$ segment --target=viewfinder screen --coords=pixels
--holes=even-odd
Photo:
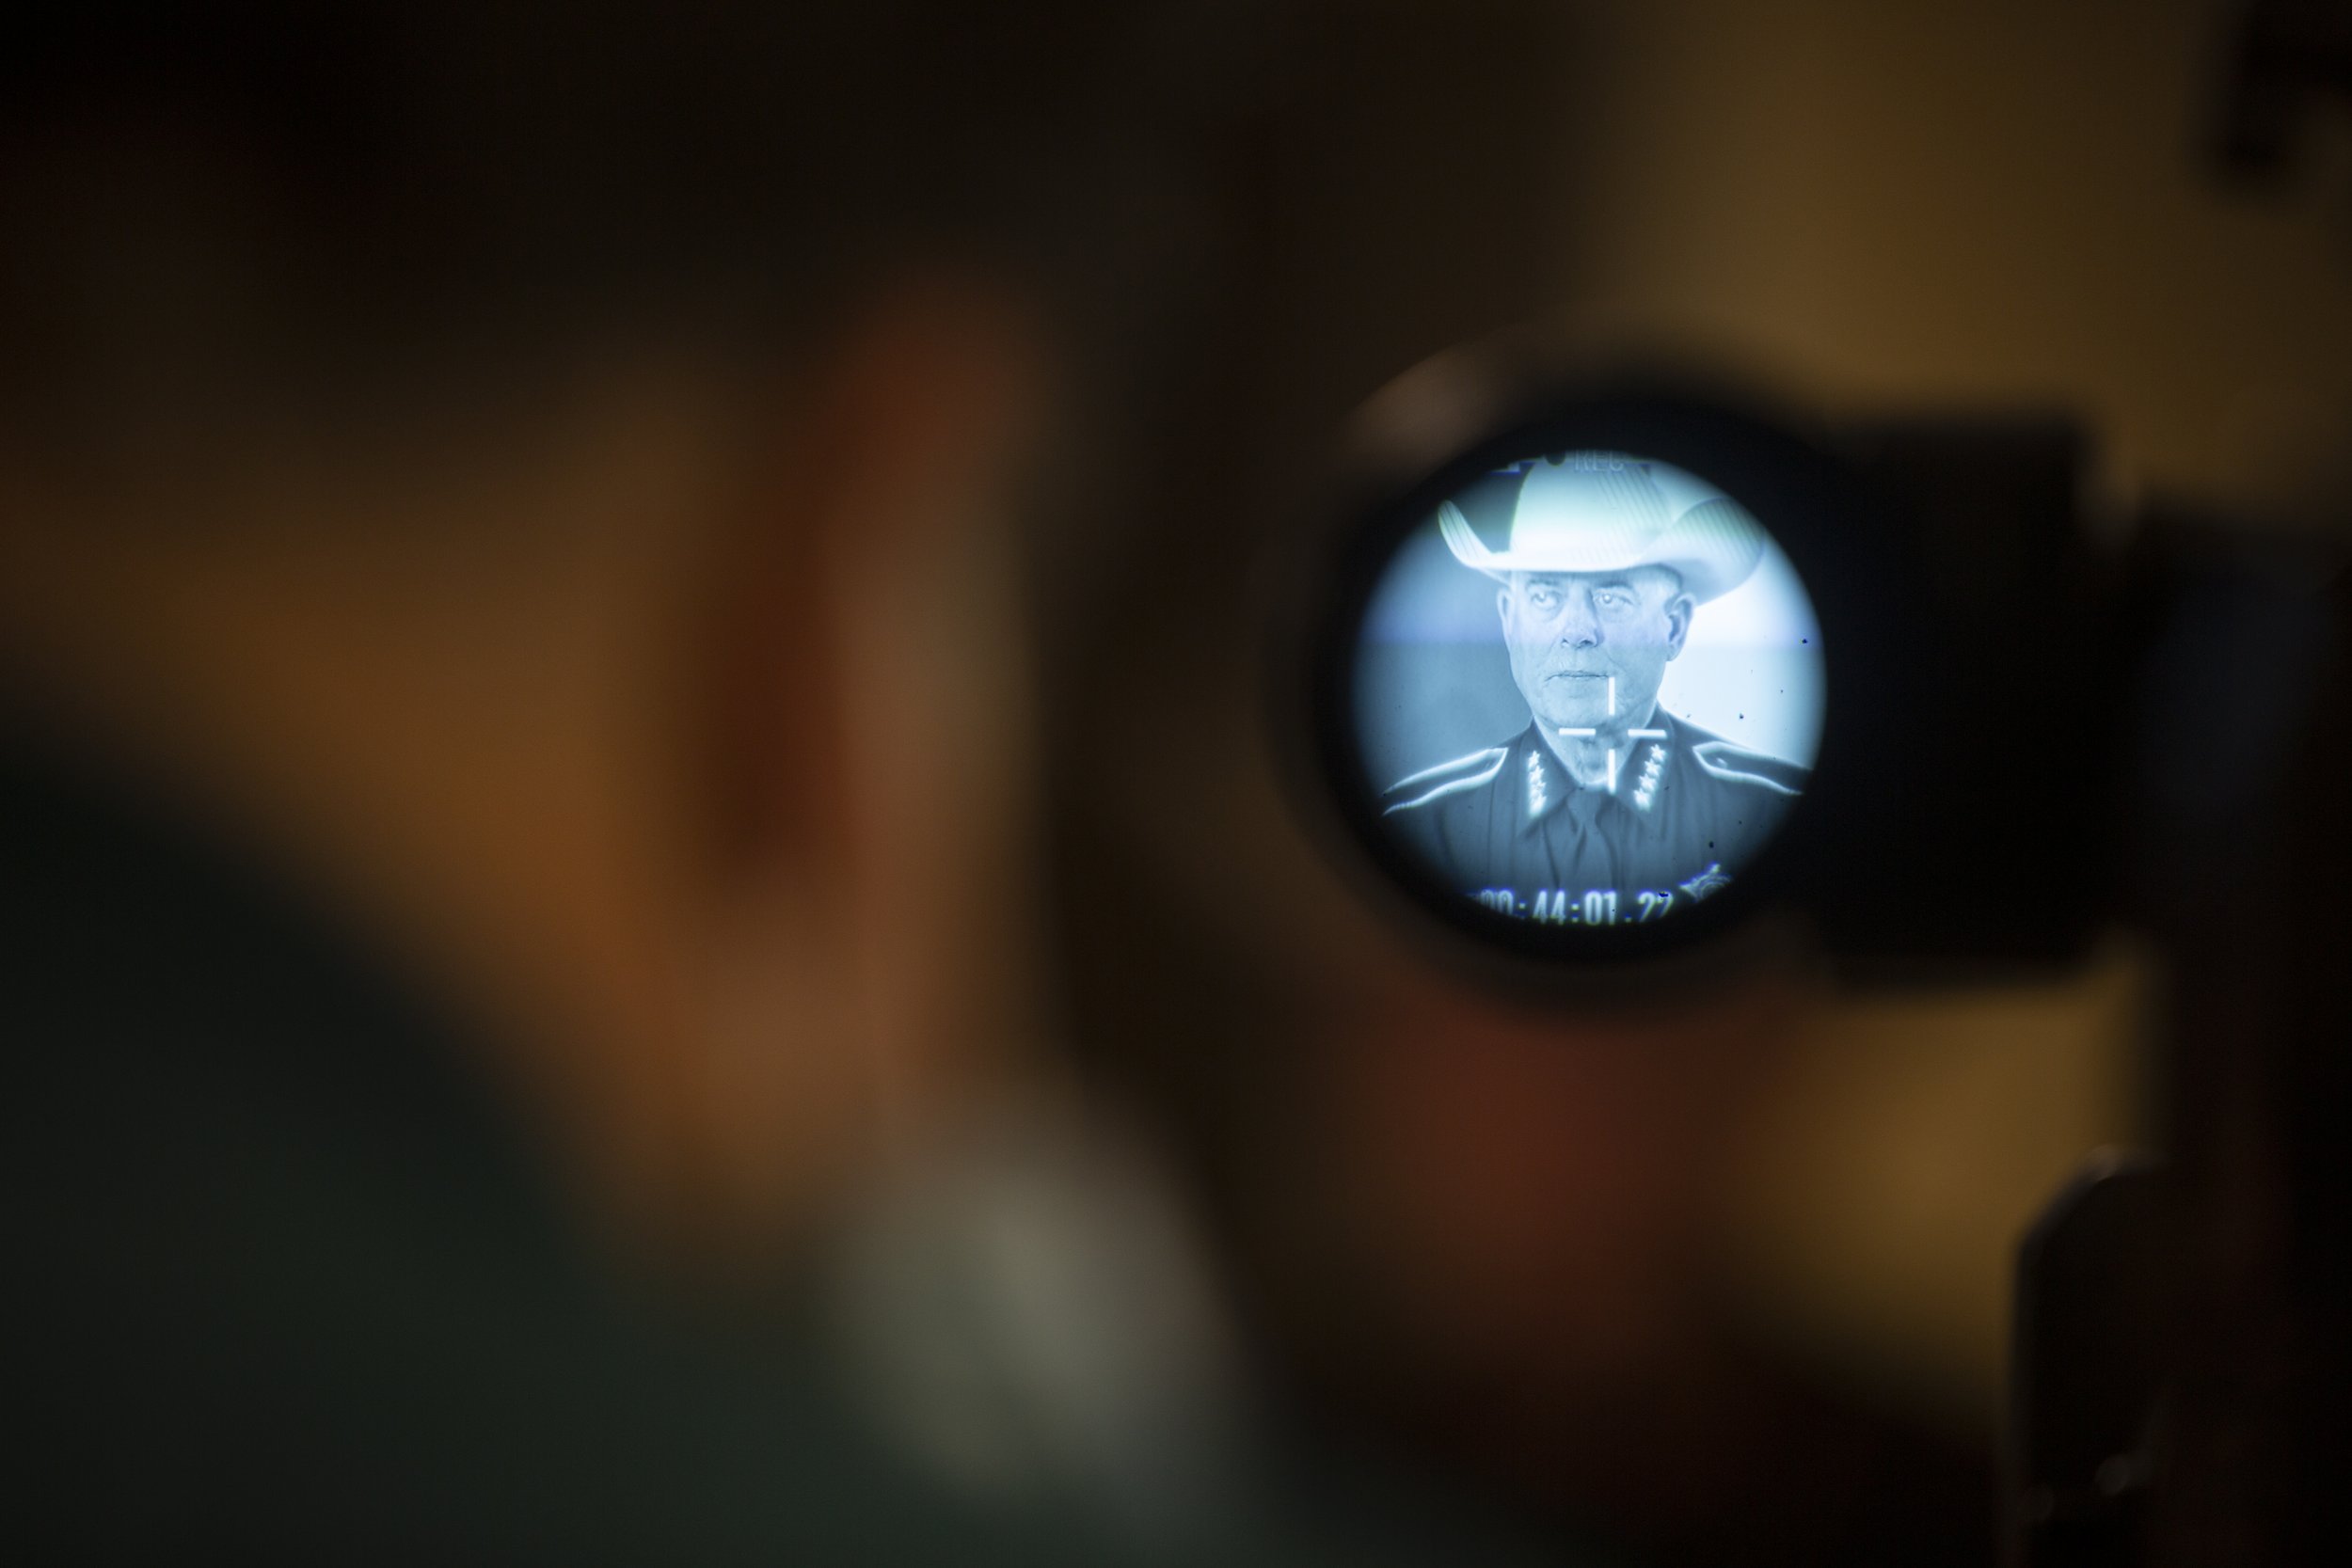
[[[1564,929],[1670,923],[1739,885],[1804,796],[1824,726],[1824,649],[1807,590],[1763,522],[1697,474],[1629,452],[1578,451],[1534,455],[1473,478],[1405,535],[1375,580],[1359,626],[1352,677],[1357,750],[1377,832],[1441,887],[1502,917]]]

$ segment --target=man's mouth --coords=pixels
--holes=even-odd
[[[1577,671],[1561,671],[1549,673],[1546,678],[1549,680],[1597,681],[1605,678],[1603,673]]]

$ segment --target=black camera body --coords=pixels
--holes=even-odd
[[[2341,1411],[2352,1397],[2352,1160],[2340,1129],[2352,1101],[2352,999],[2339,974],[2352,929],[2352,685],[2344,680],[2345,578],[2325,543],[2181,510],[2100,508],[2083,433],[2067,419],[1900,418],[1807,429],[1759,400],[1649,377],[1550,381],[1519,369],[1438,378],[1454,406],[1373,427],[1438,433],[1375,446],[1297,581],[1276,710],[1309,807],[1372,896],[1493,984],[1534,987],[1562,1006],[1658,1001],[1713,966],[1821,959],[1849,981],[2007,977],[2064,970],[2119,928],[2154,956],[2162,1000],[2144,1062],[2156,1148],[2098,1157],[2021,1244],[2005,1534],[2013,1561],[2038,1564],[2189,1560],[2210,1547],[2250,1560],[2296,1560],[2290,1535],[2349,1544]],[[1633,864],[1678,778],[1775,808],[1706,896],[1651,909],[1606,883],[1524,899],[1496,864],[1565,851]],[[1707,707],[1705,685],[1645,687],[1634,673],[1690,657],[1707,615],[1726,612],[1724,556],[1783,564],[1803,590],[1715,654],[1717,677],[1748,693],[1819,638],[1817,682],[1770,690],[1814,705],[1784,770],[1746,737],[1688,739],[1673,709]],[[1454,714],[1506,669],[1533,718],[1524,736],[1382,787],[1391,712]],[[1400,651],[1397,584],[1407,560],[1457,606]],[[1416,657],[1449,662],[1454,684],[1407,704],[1390,670]],[[1619,745],[1684,750],[1626,794]],[[1545,621],[1521,602],[1540,585],[1578,603]],[[1472,659],[1446,639],[1501,640]],[[1695,545],[1692,517],[1725,525]]]
[[[2257,831],[2328,629],[2313,562],[2181,515],[2103,514],[2092,500],[2086,439],[2063,419],[1901,419],[1804,431],[1760,401],[1621,377],[1563,385],[1522,375],[1449,449],[1359,476],[1308,565],[1276,715],[1311,807],[1378,901],[1406,904],[1464,942],[1440,942],[1593,982],[1705,950],[1766,917],[1795,924],[1841,972],[1867,978],[2013,973],[2076,962],[2104,929],[2136,921],[2150,897],[2190,897],[2238,837]],[[1407,764],[1389,759],[1387,671],[1410,658],[1460,661],[1468,609],[1400,651],[1391,604],[1410,571],[1470,580],[1463,562],[1501,581],[1507,638],[1512,564],[1608,564],[1674,551],[1638,537],[1681,526],[1599,513],[1590,551],[1572,539],[1549,556],[1520,546],[1536,493],[1527,474],[1602,461],[1701,482],[1735,502],[1802,584],[1813,619],[1715,658],[1779,659],[1804,642],[1819,654],[1818,688],[1783,700],[1816,707],[1813,748],[1785,774],[1779,817],[1709,897],[1682,899],[1661,875],[1529,893],[1495,864],[1446,864],[1402,829],[1435,788],[1454,839],[1549,830],[1573,759],[1496,742],[1384,787]],[[1427,544],[1441,511],[1468,523],[1484,499],[1491,519],[1447,562]],[[1586,619],[1559,657],[1606,667],[1610,634]],[[1528,673],[1540,655],[1511,648],[1527,712],[1565,680]],[[1441,715],[1473,702],[1467,673],[1410,700]],[[1613,772],[1588,776],[1620,808],[1671,798],[1672,765],[1655,797],[1629,794]],[[1600,807],[1589,832],[1633,834],[1639,812]],[[1750,678],[1747,700],[1714,704],[1727,719],[1774,696]],[[1645,918],[1651,881],[1675,901],[1670,919]],[[1660,716],[1606,756],[1636,758]],[[1717,605],[1692,610],[1688,655]],[[1715,774],[1737,736],[1695,759]],[[1496,689],[1503,661],[1494,653],[1477,678]],[[1671,666],[1654,714],[1676,705]],[[1556,578],[1581,587],[1600,578],[1564,570]]]

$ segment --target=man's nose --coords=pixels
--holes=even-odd
[[[1588,594],[1572,591],[1566,594],[1559,625],[1559,638],[1562,642],[1572,647],[1584,647],[1597,645],[1600,640],[1600,624],[1593,610]]]

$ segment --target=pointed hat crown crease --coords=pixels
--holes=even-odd
[[[1514,506],[1508,546],[1500,553],[1487,547],[1451,500],[1439,508],[1440,531],[1458,561],[1504,581],[1513,571],[1600,574],[1656,564],[1677,572],[1684,592],[1702,603],[1734,588],[1753,572],[1766,543],[1762,531],[1738,505],[1719,496],[1677,515],[1645,464],[1609,453],[1572,453],[1534,463],[1525,473]]]

